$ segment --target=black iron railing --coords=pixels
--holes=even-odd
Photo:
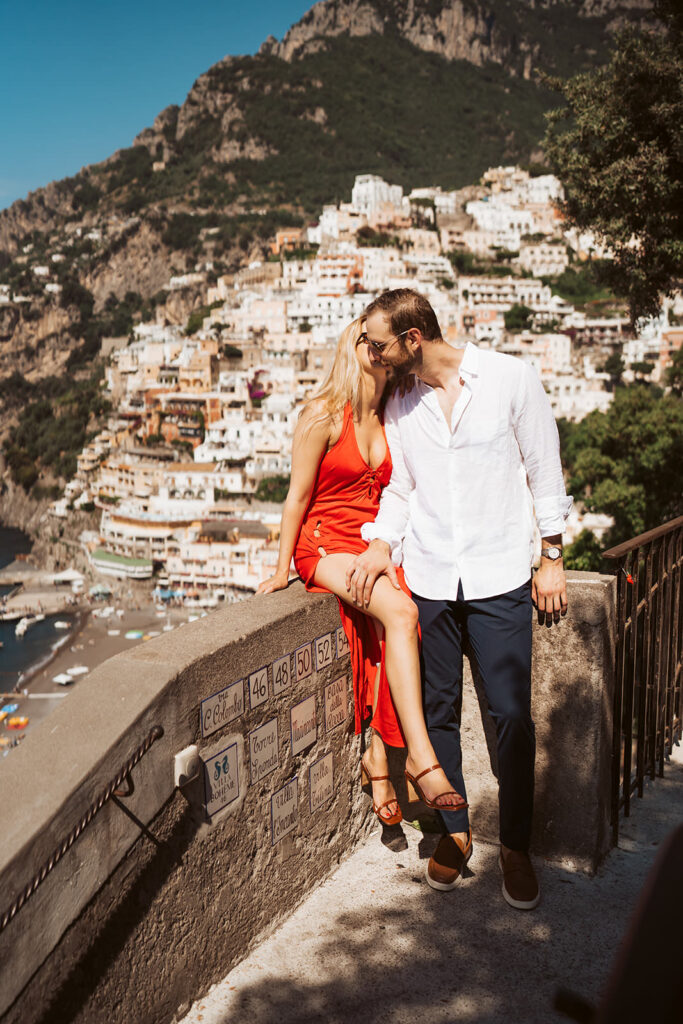
[[[613,727],[611,821],[614,843],[618,838],[620,811],[629,816],[631,798],[635,791],[642,798],[645,777],[663,777],[665,760],[681,737],[683,616],[681,596],[683,576],[683,516],[605,552],[603,557],[618,561],[616,678]]]

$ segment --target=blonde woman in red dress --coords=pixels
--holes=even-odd
[[[362,318],[350,324],[341,335],[332,369],[318,394],[305,405],[294,434],[290,486],[283,510],[278,565],[275,574],[258,587],[258,595],[288,587],[291,558],[308,591],[333,593],[338,597],[342,622],[349,642],[353,673],[356,734],[369,717],[373,737],[361,761],[363,781],[372,782],[373,810],[383,824],[398,824],[402,815],[388,774],[386,746],[407,746],[406,777],[426,805],[451,810],[466,806],[464,799],[453,790],[438,762],[427,733],[422,707],[417,610],[399,569],[396,586],[384,575],[377,580],[367,605],[354,604],[346,586],[346,571],[354,556],[367,548],[360,535],[361,524],[375,519],[381,493],[391,477],[392,464],[383,426],[383,408],[387,393],[387,370],[363,332]]]

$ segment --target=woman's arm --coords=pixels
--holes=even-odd
[[[328,416],[320,417],[321,409],[317,404],[306,408],[299,419],[294,435],[292,454],[292,465],[289,488],[282,512],[278,565],[274,575],[260,584],[256,593],[263,594],[286,588],[288,583],[291,560],[299,534],[302,520],[309,503],[321,459],[328,447],[330,439],[331,422]]]

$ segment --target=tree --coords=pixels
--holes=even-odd
[[[637,378],[641,379],[645,377],[649,377],[654,369],[654,363],[647,361],[637,361],[630,364],[630,368]]]
[[[677,350],[673,357],[671,366],[666,369],[666,383],[676,394],[681,395],[683,392],[683,346]]]
[[[603,547],[595,535],[590,530],[584,529],[579,534],[573,543],[564,547],[563,560],[565,568],[580,571],[605,571],[605,561],[602,556]],[[612,565],[609,571],[614,570]]]
[[[504,319],[506,331],[519,331],[527,329],[529,326],[534,312],[527,306],[515,303],[512,307],[504,312]]]
[[[675,0],[656,0],[655,9],[667,32],[626,30],[617,36],[616,46],[607,65],[565,81],[548,78],[544,81],[563,95],[567,106],[550,112],[544,144],[548,160],[565,185],[564,216],[579,229],[590,229],[613,250],[614,260],[602,267],[602,278],[616,293],[628,298],[631,320],[658,315],[663,294],[670,295],[683,275],[683,23]]]
[[[605,539],[606,547],[629,539],[683,513],[683,400],[674,394],[665,394],[648,384],[639,383],[616,389],[613,403],[605,413],[593,412],[567,433],[563,455],[569,474],[569,488],[575,499],[582,500],[588,511],[606,513],[614,518],[614,526]]]
[[[255,496],[257,500],[282,503],[286,499],[289,487],[290,477],[285,475],[274,475],[276,476],[262,478],[259,482],[256,491]]]
[[[614,352],[606,359],[603,365],[599,368],[599,372],[607,373],[610,377],[610,391],[622,383],[622,376],[625,369],[625,363],[620,352]]]

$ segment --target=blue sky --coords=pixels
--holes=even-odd
[[[313,5],[314,0],[159,0],[88,0],[0,0],[0,38],[3,42],[0,73],[0,209],[26,195],[28,191],[77,172],[83,166],[105,158],[115,150],[130,145],[136,133],[152,123],[157,113],[171,103],[181,104],[195,79],[224,55],[253,53],[270,33],[278,38]]]

